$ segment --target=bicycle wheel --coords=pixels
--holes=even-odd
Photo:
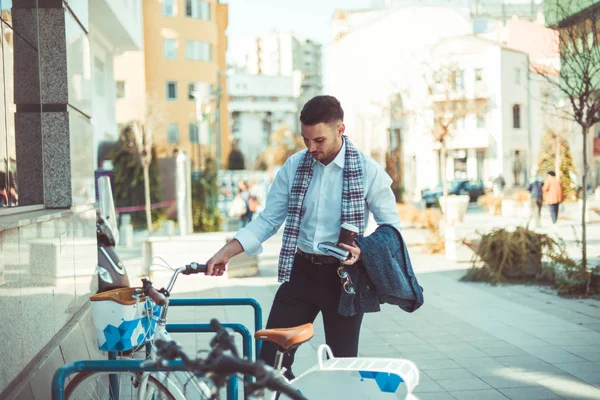
[[[116,400],[139,399],[141,386],[134,384],[139,376],[135,373],[127,372],[116,373],[112,372],[81,372],[74,377],[68,385],[66,389],[66,399],[71,400],[87,399],[102,400]],[[175,396],[159,381],[153,376],[149,376],[147,380],[146,389],[146,394],[142,400],[176,400]],[[112,387],[109,383],[109,376],[114,375]]]

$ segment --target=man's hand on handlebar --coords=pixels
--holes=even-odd
[[[226,270],[226,268],[229,258],[218,252],[212,257],[207,261],[207,269],[204,275],[213,276],[222,276]]]
[[[211,276],[222,276],[226,270],[227,264],[232,257],[243,252],[243,248],[238,240],[235,239],[230,241],[224,246],[207,261],[207,269],[204,275]]]

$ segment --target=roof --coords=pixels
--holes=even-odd
[[[517,19],[508,20],[506,45],[507,47],[527,53],[531,59],[547,59],[559,57],[559,43],[557,33],[555,30],[545,27],[539,24]]]

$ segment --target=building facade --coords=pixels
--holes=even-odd
[[[591,60],[592,65],[598,64],[598,40],[593,38],[598,36],[598,22],[600,18],[600,0],[581,0],[576,2],[563,0],[552,0],[546,2],[545,13],[547,25],[556,30],[562,39],[560,41],[561,50],[560,68],[562,72],[560,79],[565,79],[570,87],[585,87],[581,82],[586,78],[590,81],[591,89],[597,97],[600,86],[600,76],[595,68],[580,67],[578,62],[571,62],[572,59],[584,57]],[[586,141],[588,168],[588,183],[594,188],[600,186],[600,122],[589,129]],[[584,169],[583,162],[583,136],[581,132],[581,127],[577,124],[572,125],[576,133],[574,155],[580,154],[577,167],[580,175]],[[588,46],[577,47],[577,43],[588,42]],[[588,28],[591,23],[597,26],[592,29]],[[574,92],[574,97],[578,98],[578,93]]]
[[[260,75],[294,77],[294,92],[299,107],[314,96],[322,94],[323,88],[323,80],[322,45],[309,39],[304,39],[289,33],[274,32],[256,37],[248,38],[244,41],[247,50],[244,56],[244,60],[238,68],[248,73]]]
[[[373,157],[383,165],[389,146],[388,132],[390,128],[390,99],[396,97],[398,93],[405,92],[422,80],[422,65],[428,60],[431,47],[445,37],[463,35],[471,32],[471,20],[459,9],[444,7],[405,7],[386,11],[370,10],[362,12],[339,11],[334,16],[332,23],[332,42],[327,49],[327,60],[325,72],[327,91],[339,99],[345,112],[346,133],[360,149]],[[393,46],[380,46],[382,38],[394,38]],[[407,108],[413,107],[408,99],[403,106]],[[422,124],[416,117],[413,125]],[[429,28],[436,25],[436,29]],[[425,130],[424,124],[421,131]]]
[[[122,125],[140,118],[152,127],[153,139],[160,157],[171,157],[175,149],[185,151],[191,158],[195,169],[200,168],[206,155],[210,153],[222,165],[230,150],[231,145],[228,131],[225,62],[227,43],[225,32],[228,22],[228,6],[215,0],[163,0],[143,2],[143,35],[144,49],[143,53],[130,52],[122,55],[115,62],[117,86],[119,93],[117,122]]]
[[[228,76],[228,88],[229,104],[232,138],[238,145],[244,156],[246,169],[252,169],[256,167],[257,161],[271,143],[271,135],[281,129],[290,129],[295,135],[298,131],[298,111],[292,77],[288,76],[273,76],[249,74],[236,71]]]
[[[92,121],[94,148],[94,162],[95,168],[102,168],[103,164],[102,143],[113,143],[118,140],[119,132],[115,111],[117,99],[124,88],[115,86],[114,58],[125,52],[133,52],[142,50],[143,46],[141,0],[130,0],[124,1],[108,0],[89,3],[90,29],[90,42],[92,81],[92,113],[94,117]]]
[[[408,193],[418,194],[423,189],[434,186],[443,180],[478,180],[488,182],[502,175],[508,185],[523,185],[527,180],[530,163],[530,148],[533,141],[529,114],[528,75],[528,54],[503,47],[494,42],[471,35],[443,39],[432,49],[430,63],[432,76],[445,68],[452,76],[450,81],[426,78],[427,82],[424,86],[416,87],[407,95],[417,104],[407,115],[404,131],[405,188]],[[446,176],[442,176],[440,146],[433,141],[434,118],[441,118],[437,113],[455,113],[446,143],[447,153],[445,169]],[[466,107],[452,107],[459,102],[465,102]]]
[[[6,323],[0,335],[2,364],[0,375],[0,398],[48,400],[52,376],[58,367],[75,360],[105,357],[99,352],[89,309],[89,295],[96,290],[97,249],[94,199],[94,129],[110,132],[111,121],[104,127],[93,122],[111,113],[94,100],[98,94],[94,85],[103,81],[94,79],[94,69],[103,70],[94,60],[108,60],[113,52],[137,46],[131,32],[126,9],[134,10],[136,1],[108,0],[80,1],[27,1],[2,2],[3,64],[2,73],[1,138],[3,158],[1,178],[6,194],[0,213],[0,318]],[[104,89],[110,88],[110,72],[104,69]]]

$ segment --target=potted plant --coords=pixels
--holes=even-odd
[[[490,215],[500,215],[502,201],[501,197],[496,196],[492,194],[488,193],[483,195],[479,197],[477,201],[482,207],[488,211]]]

